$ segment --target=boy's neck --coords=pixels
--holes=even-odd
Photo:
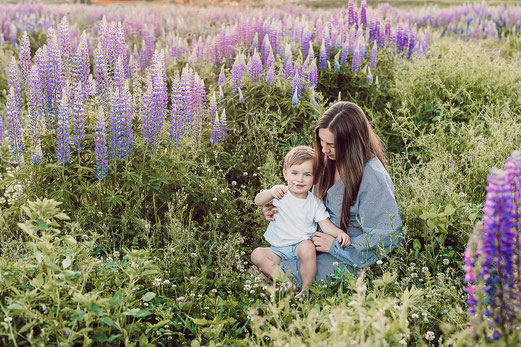
[[[291,193],[295,198],[302,199],[307,199],[309,192],[301,193],[294,193],[290,191],[288,192]]]

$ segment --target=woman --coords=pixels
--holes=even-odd
[[[401,242],[401,220],[394,195],[394,188],[386,167],[382,143],[372,128],[360,107],[350,102],[338,102],[329,108],[319,119],[315,130],[317,163],[315,174],[314,194],[324,202],[330,214],[330,220],[351,236],[351,245],[343,249],[335,238],[320,231],[314,233],[312,239],[317,251],[317,262],[318,268],[316,280],[326,280],[328,275],[335,273],[335,266],[343,266],[341,270],[356,274],[356,269],[372,265],[391,251]],[[283,272],[291,272],[293,278],[301,284],[299,260],[280,262]],[[272,221],[277,212],[271,204],[263,208],[266,219]]]

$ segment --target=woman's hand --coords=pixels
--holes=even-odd
[[[270,203],[268,204],[266,204],[263,208],[263,213],[267,221],[275,221],[274,215],[278,212],[274,207],[274,205]]]
[[[322,232],[315,232],[312,237],[312,240],[316,248],[316,251],[324,252],[329,253],[330,250],[336,238],[330,235],[326,234]]]

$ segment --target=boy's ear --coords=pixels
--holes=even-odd
[[[283,176],[286,181],[287,179],[287,172],[284,168],[283,170]]]

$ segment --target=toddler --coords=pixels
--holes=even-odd
[[[310,238],[317,228],[317,222],[323,232],[338,238],[339,243],[344,247],[350,244],[350,236],[330,221],[328,213],[322,201],[309,192],[313,184],[313,173],[315,156],[313,148],[305,146],[297,146],[288,152],[284,160],[283,174],[288,186],[278,185],[258,193],[255,198],[255,205],[262,206],[271,203],[277,208],[278,212],[273,223],[271,221],[263,237],[272,245],[267,248],[258,248],[253,251],[251,257],[252,261],[266,276],[273,277],[279,269],[278,264],[280,260],[299,258],[301,262],[302,289],[300,294],[308,290],[316,275],[317,268],[315,247]]]

